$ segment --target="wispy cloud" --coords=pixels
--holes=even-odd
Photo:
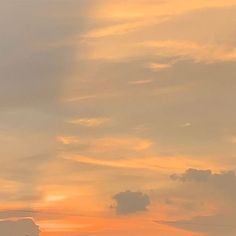
[[[87,127],[98,127],[105,126],[111,124],[111,119],[107,118],[79,118],[75,119],[72,119],[67,121],[68,123],[76,125],[79,125]]]
[[[153,71],[160,71],[165,70],[169,68],[171,68],[172,64],[162,63],[152,63],[148,64],[145,66]]]
[[[153,82],[153,80],[151,79],[146,79],[142,80],[137,80],[129,82],[131,84],[136,85],[140,85],[149,84]]]
[[[160,55],[166,57],[173,57],[185,60],[186,59],[191,59],[198,62],[204,62],[208,63],[220,61],[236,61],[236,48],[230,48],[226,45],[210,44],[202,44],[194,42],[188,41],[172,41],[169,40],[165,41],[147,41],[139,44],[145,48],[149,48],[157,52],[153,54]]]
[[[153,144],[151,140],[133,137],[126,137],[128,136],[120,137],[106,137],[96,138],[82,139],[81,137],[75,136],[59,136],[58,135],[57,140],[63,144],[67,145],[74,144],[85,144],[88,146],[89,150],[92,150],[96,152],[104,152],[113,151],[124,150],[139,151],[143,151],[149,149]]]
[[[65,102],[77,102],[85,100],[93,99],[97,97],[96,95],[88,95],[84,96],[79,96],[67,98],[66,97]]]

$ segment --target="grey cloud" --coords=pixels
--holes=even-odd
[[[54,2],[50,1],[26,1],[20,2],[16,0],[10,1],[1,1],[0,18],[1,35],[0,42],[0,62],[1,66],[0,75],[0,113],[1,147],[0,154],[1,158],[0,165],[4,167],[0,174],[0,178],[13,181],[17,184],[17,187],[8,191],[1,189],[0,194],[1,201],[24,201],[28,203],[37,200],[42,197],[39,191],[40,180],[46,174],[44,168],[52,158],[55,158],[55,133],[59,132],[58,124],[62,122],[62,112],[63,108],[60,105],[62,99],[64,82],[67,79],[75,65],[74,50],[71,46],[65,45],[60,43],[72,38],[82,31],[82,15],[89,1],[82,3],[75,0],[71,0],[70,3],[63,1]],[[21,158],[28,155],[32,156],[29,158]],[[45,174],[40,174],[42,170]]]
[[[115,195],[113,198],[116,202],[116,210],[117,214],[121,215],[125,215],[140,212],[147,211],[147,207],[150,205],[150,201],[149,196],[141,192],[124,191],[126,192],[121,192]]]
[[[157,221],[157,223],[162,223],[182,229],[187,230],[194,232],[200,232],[204,233],[208,236],[221,236],[225,235],[230,236],[234,236],[236,232],[235,221],[234,222],[235,216],[236,215],[211,215],[209,216],[205,216],[195,217],[189,220],[170,221],[166,221],[162,222]]]
[[[69,3],[64,1],[57,2],[39,1],[27,1],[23,3],[14,0],[9,2],[2,2],[0,12],[0,25],[2,29],[0,43],[0,49],[1,53],[0,58],[1,68],[0,77],[1,75],[0,90],[0,108],[9,109],[15,107],[45,108],[52,104],[55,106],[62,92],[63,82],[67,77],[75,66],[74,54],[75,54],[74,46],[63,45],[63,42],[74,37],[82,31],[84,22],[82,15],[90,1],[80,2],[73,0]]]
[[[191,169],[191,168],[187,170],[186,171],[185,173],[181,175],[177,175],[175,174],[170,176],[172,180],[179,180],[184,182],[187,181],[196,181],[203,182],[208,180],[208,179],[211,175],[212,174],[210,170],[203,170]]]
[[[170,197],[181,200],[180,202],[186,202],[200,206],[198,208],[194,207],[193,209],[184,209],[183,205],[177,206],[179,210],[185,212],[186,217],[190,213],[196,216],[189,219],[189,218],[172,222],[163,222],[166,224],[174,226],[174,227],[196,232],[201,232],[208,236],[224,236],[222,235],[232,236],[236,234],[236,227],[235,223],[236,213],[236,206],[235,202],[236,194],[236,175],[234,171],[227,171],[216,173],[210,170],[192,169],[188,169],[182,174],[172,175],[170,179],[183,183],[177,187]],[[213,211],[208,209],[212,204],[215,210]],[[203,216],[201,210],[208,212]]]
[[[0,219],[15,218],[29,217],[33,217],[34,213],[35,212],[31,210],[33,209],[15,209],[13,210],[6,210],[0,211]]]
[[[36,220],[44,220],[55,219],[59,219],[64,217],[64,214],[62,213],[55,212],[51,211],[47,212],[41,210],[37,210],[30,208],[21,208],[19,209],[14,209],[4,210],[0,211],[0,220],[5,220],[13,218],[21,219],[28,218],[32,218]]]
[[[234,200],[236,196],[236,176],[235,172],[230,170],[217,173],[214,173],[210,170],[189,169],[183,174],[177,175],[173,175],[170,177],[174,180],[177,180],[186,183],[181,187],[184,189],[186,185],[190,190],[195,192],[200,198],[204,196],[208,198],[208,199],[214,197],[214,199],[217,199],[223,203],[225,207],[229,207],[229,202],[235,206]],[[213,194],[213,196],[210,195]],[[203,184],[200,183],[205,183]],[[229,209],[232,210],[234,209]]]
[[[39,227],[30,219],[21,219],[23,220],[13,221],[0,221],[0,234],[6,236],[10,236],[14,235],[21,236],[39,236]]]
[[[223,171],[219,173],[214,173],[210,170],[205,170],[190,168],[185,171],[185,173],[181,174],[174,174],[170,176],[172,180],[178,180],[184,182],[207,182],[211,185],[213,185],[217,188],[224,190],[224,186],[230,186],[235,187],[236,185],[236,176],[235,172],[231,170],[225,171]]]

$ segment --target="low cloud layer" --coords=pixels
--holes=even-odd
[[[116,202],[116,210],[117,214],[122,215],[126,215],[134,213],[146,211],[149,210],[146,208],[150,205],[150,201],[149,196],[141,192],[137,192],[128,191],[124,192],[121,192],[117,194],[113,197]]]
[[[161,222],[174,227],[190,231],[204,233],[204,236],[221,236],[223,235],[232,236],[236,234],[235,220],[236,216],[236,206],[235,202],[236,194],[236,175],[234,171],[227,171],[216,173],[210,170],[192,169],[188,169],[182,174],[171,175],[172,180],[179,182],[176,189],[170,197],[179,201],[188,203],[192,208],[187,211],[186,217],[182,219],[174,221],[167,221]],[[184,204],[179,205],[179,211],[183,211]],[[197,205],[199,209],[193,207]]]
[[[208,180],[208,179],[212,174],[213,173],[209,170],[203,170],[191,169],[187,169],[184,174],[180,175],[178,175],[174,174],[169,177],[174,180],[179,180],[184,182],[187,181],[196,181],[203,182]]]
[[[5,236],[26,236],[39,236],[39,227],[30,219],[21,219],[23,220],[13,221],[0,221],[0,235]]]

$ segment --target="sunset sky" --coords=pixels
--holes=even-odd
[[[0,221],[12,220],[17,221],[27,218],[32,219],[41,231],[39,236],[236,236],[236,228],[236,109],[236,0],[0,0],[0,108],[0,167]]]

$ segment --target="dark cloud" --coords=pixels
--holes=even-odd
[[[0,221],[0,235],[9,236],[15,235],[20,236],[39,236],[39,227],[30,219],[21,219],[23,220],[13,221]]]
[[[210,170],[203,170],[191,169],[191,168],[187,170],[186,171],[185,173],[181,175],[176,175],[176,174],[169,176],[174,180],[179,180],[184,182],[187,181],[198,181],[203,182],[208,180],[208,179],[211,175],[212,174]]]
[[[192,169],[188,169],[182,174],[176,174],[171,176],[171,179],[182,183],[170,197],[181,199],[182,202],[187,202],[194,205],[199,206],[199,209],[195,208],[191,209],[183,209],[183,205],[178,206],[180,212],[185,210],[186,219],[170,222],[163,222],[166,224],[179,228],[195,232],[201,232],[208,236],[224,236],[222,235],[232,236],[236,234],[236,227],[234,219],[236,218],[236,206],[235,202],[236,194],[236,175],[234,171],[227,171],[216,173],[210,170]],[[208,208],[213,205],[214,207],[214,212]],[[203,216],[201,210],[208,212]],[[187,217],[193,214],[196,217]]]
[[[235,172],[231,170],[218,173],[214,173],[210,170],[206,170],[196,169],[190,168],[185,171],[185,173],[181,174],[175,174],[170,176],[172,180],[176,180],[184,182],[207,182],[211,185],[214,186],[220,190],[224,190],[226,188],[223,186],[228,186],[235,187],[236,185],[236,176]]]
[[[121,192],[115,195],[113,198],[116,202],[116,210],[117,214],[121,215],[125,215],[134,213],[138,212],[147,211],[147,207],[150,205],[150,201],[149,196],[141,192],[140,192],[124,191],[126,192]]]

